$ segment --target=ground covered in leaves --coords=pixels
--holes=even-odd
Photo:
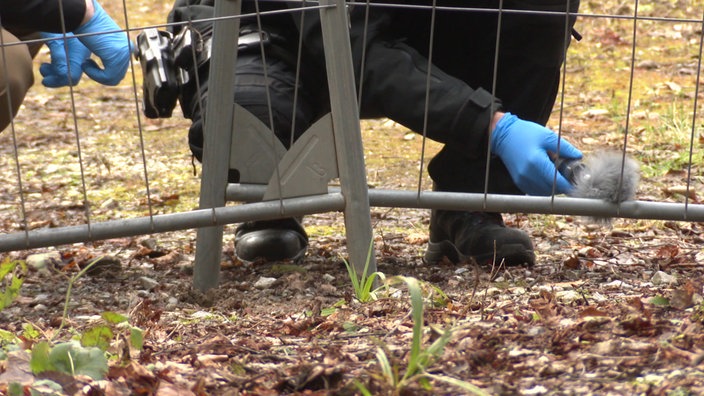
[[[124,347],[124,330],[118,330],[110,342],[110,369],[105,380],[97,381],[80,376],[63,378],[65,386],[111,394],[228,394],[358,394],[357,380],[376,395],[398,390],[405,394],[455,394],[463,392],[441,381],[431,382],[432,390],[425,390],[415,381],[395,389],[382,374],[376,354],[378,346],[386,350],[394,368],[402,375],[407,363],[413,328],[409,298],[405,290],[380,292],[378,300],[366,303],[356,301],[344,266],[337,253],[344,242],[341,237],[313,240],[309,254],[300,266],[283,263],[244,265],[232,259],[229,248],[223,265],[221,287],[205,295],[191,289],[191,254],[185,249],[160,248],[160,237],[113,240],[85,247],[59,247],[40,270],[31,269],[18,299],[1,313],[2,329],[19,335],[26,348],[44,337],[57,340],[78,337],[106,321],[100,315],[108,310],[128,316],[130,324],[144,331],[144,344],[141,351]],[[397,274],[413,276],[441,290],[446,296],[426,287],[423,345],[427,347],[442,331],[452,331],[451,340],[427,371],[467,381],[492,394],[670,394],[698,394],[704,391],[704,346],[701,262],[701,227],[695,224],[654,225],[637,230],[579,231],[581,227],[565,222],[560,231],[531,229],[542,255],[534,268],[480,268],[471,264],[426,266],[417,255],[425,241],[410,235],[390,234],[378,237],[379,270],[390,276]],[[67,324],[59,332],[70,275],[99,255],[109,255],[74,283],[68,307]],[[4,362],[0,380],[37,378],[27,374],[28,364],[11,359]],[[404,221],[402,214],[388,214],[383,221]],[[528,225],[528,218],[510,219]],[[39,331],[32,337],[27,326]],[[21,352],[15,359],[28,358]]]
[[[429,361],[423,373],[402,381],[413,355],[414,312],[408,288],[399,285],[379,291],[371,302],[357,301],[345,267],[346,247],[342,215],[334,213],[307,216],[304,221],[312,243],[302,263],[241,263],[233,257],[232,226],[227,227],[219,288],[202,294],[191,287],[195,232],[191,230],[0,254],[0,259],[27,262],[19,296],[0,312],[0,395],[12,391],[14,383],[47,394],[115,395],[308,394],[464,394],[470,384],[486,394],[605,394],[692,395],[704,393],[704,323],[702,223],[617,219],[610,225],[594,224],[576,217],[521,214],[505,215],[506,223],[532,235],[538,258],[535,268],[478,267],[472,263],[428,265],[421,260],[427,239],[428,210],[372,209],[378,269],[389,279],[398,274],[419,279],[423,297],[422,352],[450,331],[445,347]],[[0,180],[7,188],[0,192],[0,230],[8,232],[179,211],[193,209],[197,204],[199,167],[192,165],[185,140],[188,123],[177,117],[165,120],[137,119],[130,77],[122,86],[106,89],[85,81],[76,88],[74,122],[69,90],[49,91],[35,86],[17,119],[15,131],[0,133]],[[637,197],[642,200],[698,203],[701,183],[701,121],[692,129],[692,101],[700,94],[695,83],[700,24],[648,22],[638,38],[643,47],[635,61],[633,98],[627,107],[632,21],[594,19],[577,26],[586,39],[571,49],[564,102],[550,122],[588,155],[601,149],[622,149],[625,124],[629,126],[628,152],[641,162],[643,178]],[[363,129],[370,185],[383,188],[414,188],[418,179],[421,138],[388,120],[365,121]],[[76,369],[82,361],[67,362],[68,369],[31,373],[29,352],[43,342],[56,346],[72,339],[90,341],[106,350],[108,364],[96,379]],[[696,8],[691,3],[660,1],[641,9],[642,14],[677,17]],[[692,177],[687,189],[690,138],[694,145]],[[596,12],[603,12],[601,3],[582,5]],[[633,14],[628,5],[608,11]],[[9,275],[4,278],[3,291],[11,288]],[[17,170],[22,174],[22,193],[17,182]],[[429,153],[439,148],[428,141]]]

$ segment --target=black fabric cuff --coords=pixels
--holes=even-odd
[[[503,109],[501,101],[482,88],[477,88],[472,93],[456,116],[453,124],[452,133],[448,140],[447,144],[457,148],[471,158],[483,157],[485,153],[488,142],[490,124],[494,113]]]

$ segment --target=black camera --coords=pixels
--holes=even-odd
[[[191,75],[208,66],[211,55],[212,45],[212,28],[206,28],[201,31],[191,26],[185,26],[174,36],[170,32],[151,28],[144,29],[137,37],[137,45],[138,49],[136,56],[140,61],[143,74],[143,110],[146,117],[151,118],[167,118],[171,116],[181,91],[191,80]],[[237,44],[239,51],[259,51],[261,44],[268,49],[275,40],[283,41],[279,36],[247,26],[241,29]],[[286,51],[279,51],[279,56],[291,58]]]
[[[586,172],[586,166],[581,159],[564,159],[560,158],[555,161],[555,165],[558,170],[572,185],[576,184],[584,172]]]
[[[154,28],[148,28],[141,32],[137,38],[138,50],[137,54],[143,73],[143,110],[146,117],[151,118],[166,118],[171,117],[173,109],[175,108],[179,90],[178,70],[174,60],[172,45],[172,34],[166,31],[161,31]]]

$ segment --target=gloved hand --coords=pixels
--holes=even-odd
[[[95,12],[91,19],[73,32],[77,35],[86,34],[91,34],[79,37],[80,41],[93,53],[101,59],[105,69],[101,69],[95,61],[91,59],[86,60],[82,66],[83,71],[92,79],[105,85],[117,85],[123,78],[129,65],[129,61],[132,47],[128,36],[104,10],[95,0],[94,3]]]
[[[71,33],[67,33],[65,40],[63,34],[49,33],[41,32],[41,37],[47,39],[54,38],[45,42],[50,49],[51,63],[44,63],[40,65],[39,71],[43,77],[42,84],[47,87],[56,88],[70,85],[75,86],[79,82],[82,75],[82,65],[89,57],[91,52]]]
[[[506,113],[497,123],[491,138],[491,151],[500,157],[506,166],[513,180],[520,189],[527,194],[547,196],[552,194],[556,167],[549,157],[548,152],[558,153],[558,135],[552,131],[536,123],[523,120],[510,113]],[[559,158],[578,159],[582,157],[582,153],[565,140],[561,138],[559,146]],[[556,181],[555,194],[568,193],[572,188],[571,184],[558,172]]]

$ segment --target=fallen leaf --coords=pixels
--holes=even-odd
[[[694,202],[698,202],[698,198],[692,186],[686,187],[688,186],[680,185],[678,186],[671,186],[663,188],[663,192],[668,195],[681,195],[687,197]]]
[[[579,318],[592,317],[606,317],[611,316],[606,312],[598,309],[592,306],[589,306],[585,308],[579,313]]]
[[[563,262],[563,266],[568,269],[576,269],[580,268],[580,261],[578,257],[574,255],[568,258]]]

